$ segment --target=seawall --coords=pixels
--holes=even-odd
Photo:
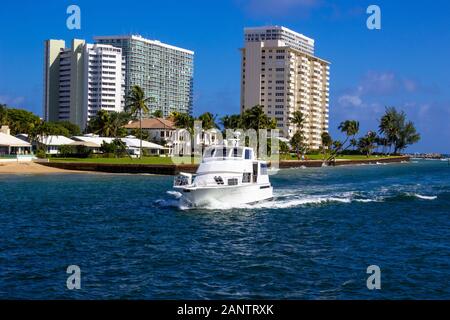
[[[189,164],[179,165],[135,164],[113,164],[97,163],[63,162],[40,162],[40,164],[49,167],[68,170],[113,173],[142,174],[175,175],[179,174],[180,172],[195,173],[197,169],[198,165],[193,165]],[[351,165],[384,163],[397,163],[411,160],[409,156],[400,156],[393,158],[366,159],[356,160],[339,160],[332,164],[334,166]],[[279,165],[280,169],[302,167],[322,167],[322,161],[318,160],[302,161],[290,160],[288,161],[280,161]]]
[[[397,157],[384,158],[372,159],[348,160],[338,160],[328,165],[331,166],[344,166],[353,165],[370,164],[389,163],[393,163],[410,162],[410,156],[399,156]],[[286,160],[284,161],[280,161],[279,167],[283,169],[284,168],[309,167],[322,167],[322,161],[318,160],[309,160],[304,161],[290,160]]]

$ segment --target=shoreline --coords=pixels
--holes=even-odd
[[[95,163],[73,162],[44,162],[37,165],[50,169],[48,173],[99,173],[122,174],[149,174],[175,176],[181,172],[195,173],[198,167],[196,164],[185,164],[181,165],[169,164],[117,164]],[[338,160],[330,166],[348,166],[366,164],[399,163],[406,162],[410,162],[410,156],[398,156],[400,157],[388,158],[370,159],[348,160]],[[322,167],[322,160],[308,160],[304,161],[292,160],[281,160],[278,168],[282,169],[308,167]],[[1,165],[0,167],[0,174],[2,174]]]
[[[411,158],[408,156],[399,156],[397,157],[384,158],[374,159],[362,159],[354,160],[338,159],[333,163],[329,165],[329,167],[342,166],[346,166],[371,164],[399,163],[406,162],[410,162]],[[312,167],[322,167],[323,162],[320,160],[307,160],[303,161],[293,160],[282,160],[279,167],[283,169],[284,168]]]
[[[86,173],[95,174],[95,172],[86,172],[74,170],[64,169],[47,166],[42,165],[42,163],[38,162],[3,162],[5,163],[0,162],[0,175],[36,175],[59,174],[79,174]]]

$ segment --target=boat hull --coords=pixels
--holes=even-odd
[[[187,188],[180,190],[182,193],[182,199],[187,202],[188,205],[195,207],[199,207],[211,205],[217,205],[232,206],[242,204],[249,204],[269,200],[273,198],[273,187],[269,184],[262,185],[256,184],[251,185],[227,187],[229,186],[209,188]]]

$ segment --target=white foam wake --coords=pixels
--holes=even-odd
[[[276,194],[273,200],[259,202],[255,204],[242,204],[224,203],[211,198],[207,203],[202,204],[199,208],[209,210],[221,210],[242,209],[246,210],[263,209],[284,209],[298,207],[308,205],[317,205],[331,203],[339,203],[348,204],[354,201],[366,203],[380,201],[377,199],[355,199],[352,193],[346,193],[338,195],[301,195],[289,193],[287,194]],[[189,205],[183,202],[181,197],[171,192],[170,194],[176,197],[176,201],[178,201],[178,208],[184,210],[192,208]],[[173,202],[161,202],[158,204],[169,205],[173,206]]]
[[[245,210],[264,209],[284,209],[312,205],[324,205],[334,203],[350,204],[351,203],[360,203],[383,202],[387,199],[395,196],[399,190],[393,193],[391,188],[382,188],[381,192],[375,192],[375,194],[362,194],[356,191],[344,192],[330,192],[330,194],[316,195],[301,194],[293,192],[293,190],[280,190],[274,194],[274,199],[270,201],[265,201],[254,204],[245,204],[225,203],[211,198],[207,203],[205,203],[196,209],[217,210],[224,210],[241,209]],[[167,194],[171,196],[172,200],[158,200],[155,204],[165,207],[175,207],[181,210],[188,210],[193,208],[189,204],[184,201],[180,192],[174,191],[167,191]],[[410,192],[406,192],[407,196],[415,197],[424,200],[435,200],[438,196],[428,196]]]
[[[425,200],[433,200],[437,199],[437,196],[427,196],[418,194],[414,194],[412,195],[420,199]]]
[[[177,191],[167,191],[167,195],[168,194],[176,198],[177,199],[181,198],[182,197],[182,193],[181,193]]]

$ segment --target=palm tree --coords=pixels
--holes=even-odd
[[[127,132],[125,128],[123,126],[127,124],[128,123],[130,119],[130,115],[128,113],[124,112],[112,112],[111,114],[110,112],[111,132],[112,136],[116,138],[125,136]]]
[[[150,97],[146,98],[144,92],[140,86],[134,85],[126,98],[127,103],[126,106],[126,110],[132,115],[139,115],[140,143],[140,149],[139,158],[142,158],[142,118],[143,114],[149,113],[149,109],[148,102],[154,102],[154,98]]]
[[[342,132],[346,134],[346,139],[343,143],[342,145],[344,146],[350,138],[355,139],[355,136],[358,134],[359,130],[359,122],[354,120],[347,120],[339,124],[338,129]]]
[[[162,110],[155,110],[157,111],[153,112],[152,116],[156,118],[162,118],[164,117],[163,112]]]
[[[323,161],[324,159],[325,161],[325,155],[327,149],[328,151],[331,147],[333,143],[333,142],[332,138],[328,132],[323,132],[321,136],[322,144]]]
[[[359,131],[359,122],[354,120],[347,120],[340,123],[338,127],[339,130],[346,135],[346,139],[342,142],[337,140],[333,142],[333,149],[329,156],[327,160],[329,162],[334,161],[337,155],[345,151],[352,146],[354,146],[356,140],[355,138]],[[349,140],[350,140],[350,144],[346,145]]]
[[[352,138],[351,140],[350,138],[350,148],[351,146],[354,151],[356,147],[357,147],[358,143],[358,142],[356,138]]]
[[[300,154],[306,152],[306,145],[304,142],[304,137],[300,131],[298,130],[293,136],[290,141],[291,146],[296,150],[297,159],[300,160],[301,158]]]
[[[192,133],[193,129],[194,122],[194,118],[188,114],[187,113],[173,112],[172,112],[170,116],[173,120],[175,127],[182,129],[186,129],[190,132]]]
[[[394,151],[395,155],[398,151],[404,150],[408,145],[418,142],[420,139],[420,134],[418,134],[414,125],[412,122],[406,122],[406,115],[404,111],[398,112],[395,107],[387,107],[385,113],[380,120],[379,133],[383,134],[389,147],[394,146]]]
[[[263,108],[258,105],[250,109],[245,110],[242,116],[242,123],[243,129],[253,129],[257,131],[260,129],[276,129],[276,123],[275,119],[270,118],[265,114]]]
[[[99,136],[109,137],[113,136],[114,129],[114,125],[109,112],[105,110],[100,110],[97,114],[96,119],[96,123],[97,127],[94,131],[94,133],[101,135]]]
[[[224,129],[237,129],[241,127],[241,124],[242,120],[240,115],[238,114],[235,114],[231,115],[227,115],[221,118],[220,121],[220,122]]]
[[[292,117],[289,119],[291,123],[295,125],[297,127],[297,131],[303,129],[303,127],[305,119],[303,116],[302,112],[298,110],[294,112]]]
[[[217,115],[213,115],[212,113],[208,112],[206,112],[198,117],[198,120],[202,121],[202,126],[204,130],[208,130],[210,129],[217,128],[218,126],[216,122]]]
[[[421,138],[419,133],[417,133],[416,129],[413,123],[409,122],[404,125],[404,127],[400,130],[398,142],[395,146],[395,154],[399,151],[403,151],[407,146],[418,142]]]
[[[379,133],[383,134],[386,139],[388,144],[390,148],[397,143],[401,128],[402,124],[405,120],[406,116],[404,112],[398,112],[395,107],[387,107],[385,113],[380,121],[379,129]]]
[[[6,105],[4,105],[0,104],[0,125],[7,125],[8,122],[7,109]]]
[[[34,121],[28,124],[28,139],[31,144],[35,143],[37,151],[38,150],[42,149],[42,147],[43,137],[49,134],[48,129],[44,122],[39,119],[38,121]]]
[[[374,132],[370,132],[364,137],[360,138],[358,145],[360,152],[366,154],[367,157],[369,157],[375,147],[376,138],[376,134]]]
[[[291,123],[295,125],[297,129],[294,135],[291,140],[291,144],[296,150],[297,157],[300,161],[300,151],[301,149],[304,153],[306,150],[305,139],[303,133],[303,126],[305,119],[303,116],[302,112],[298,110],[294,112],[292,117],[289,119]]]
[[[288,144],[285,141],[279,140],[279,148],[280,154],[284,155],[289,154],[290,149]],[[269,145],[271,145],[270,143]]]
[[[333,141],[332,145],[335,150],[338,150],[342,148],[343,144],[341,141],[337,140],[336,140],[334,141]]]
[[[387,154],[388,139],[387,138],[382,136],[378,136],[378,139],[377,144],[382,147],[381,153],[383,154]]]

